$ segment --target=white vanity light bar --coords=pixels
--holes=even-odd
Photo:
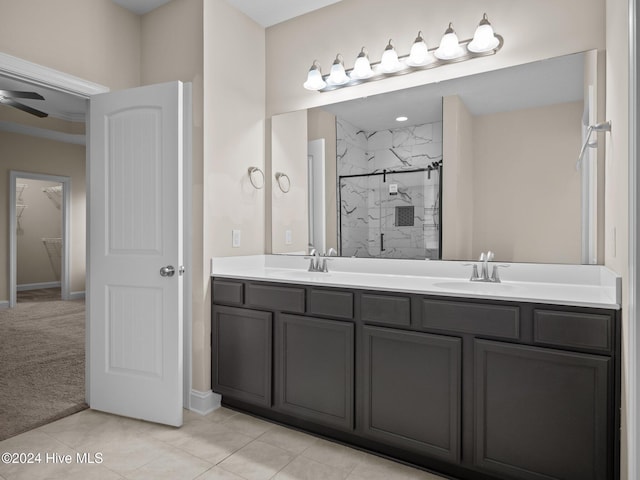
[[[353,69],[345,70],[342,61],[342,55],[338,54],[332,68],[334,75],[322,75],[319,63],[315,60],[308,73],[307,81],[302,85],[307,89],[321,92],[325,92],[428,69],[435,68],[448,64],[496,54],[502,47],[504,43],[503,37],[494,33],[485,13],[473,38],[457,42],[457,37],[450,22],[439,46],[426,50],[427,54],[423,64],[415,63],[416,50],[425,51],[426,47],[420,31],[412,48],[412,53],[397,57],[391,39],[387,44],[382,61],[368,65],[370,69],[365,65],[360,64],[369,63],[364,46],[357,58]],[[396,64],[395,72],[389,65]],[[391,57],[390,61],[384,57]]]

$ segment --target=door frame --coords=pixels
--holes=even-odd
[[[184,365],[183,380],[183,407],[187,409],[191,408],[192,361],[192,276],[194,271],[192,267],[192,203],[190,193],[192,189],[192,135],[187,135],[185,139],[184,174],[184,189],[185,194],[184,207],[184,261],[186,272],[184,284],[183,340]],[[40,65],[0,52],[0,76],[16,79],[56,90],[89,100],[92,95],[110,92],[108,87],[47,67]],[[191,130],[192,106],[191,84],[185,84],[185,106],[184,111],[186,128]],[[86,358],[90,358],[89,351],[89,334],[91,323],[87,308],[85,320],[87,334],[85,342]],[[87,257],[86,272],[90,270],[89,252],[91,245],[89,231],[86,236]],[[88,202],[90,191],[90,171],[87,167],[86,178],[86,197]],[[88,394],[90,381],[89,374],[89,368],[86,368],[85,388],[88,402]],[[87,166],[88,164],[89,146],[87,141]],[[89,207],[87,203],[87,215],[89,215]],[[15,217],[15,206],[12,213]],[[89,136],[87,131],[87,140]]]
[[[62,240],[61,263],[61,300],[70,300],[70,256],[71,208],[70,201],[71,181],[70,177],[31,172],[11,170],[9,182],[10,199],[9,204],[9,237],[10,241],[9,256],[9,269],[10,273],[9,292],[9,308],[15,308],[17,301],[17,225],[16,207],[17,203],[16,192],[16,183],[18,179],[26,179],[61,183],[62,187]]]
[[[628,463],[627,468],[628,478],[637,478],[640,471],[640,366],[640,355],[638,351],[640,344],[640,329],[637,324],[640,319],[640,255],[640,200],[640,165],[637,160],[640,147],[640,91],[638,76],[640,64],[640,50],[637,45],[639,39],[638,28],[640,21],[640,7],[637,0],[628,0],[629,16],[629,171],[629,277],[628,281],[629,293],[628,317],[627,321],[628,331],[625,344],[628,358],[628,366],[626,375],[627,391],[627,438],[628,450],[627,455]]]

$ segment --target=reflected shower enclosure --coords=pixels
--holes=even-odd
[[[440,259],[441,255],[442,141],[442,123],[438,122],[394,129],[371,132],[364,131],[339,118],[336,121],[337,143],[337,160],[339,203],[338,219],[340,256],[373,258]]]

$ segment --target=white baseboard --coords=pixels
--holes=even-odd
[[[84,299],[85,297],[85,291],[80,291],[76,292],[70,292],[69,295],[69,300],[73,300]]]
[[[9,308],[9,301],[0,301],[0,309],[5,309]]]
[[[221,407],[221,395],[213,392],[213,391],[202,392],[192,389],[190,397],[190,410],[202,415],[205,415]]]
[[[50,288],[61,288],[61,282],[50,282],[34,283],[17,285],[16,288],[17,291],[23,291],[43,289]]]

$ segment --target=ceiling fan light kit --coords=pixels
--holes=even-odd
[[[37,109],[31,107],[20,102],[14,99],[44,100],[43,96],[35,92],[31,92],[7,90],[0,90],[0,104],[6,105],[36,116],[40,118],[44,118],[48,116],[48,114]]]
[[[364,46],[357,57],[353,69],[345,70],[341,54],[337,55],[332,67],[331,74],[322,75],[320,65],[315,59],[307,75],[307,80],[303,85],[306,89],[315,91],[324,92],[357,85],[390,77],[438,67],[451,63],[465,61],[484,56],[494,55],[502,48],[504,41],[502,37],[495,33],[485,12],[472,38],[460,42],[450,22],[445,32],[438,47],[429,50],[420,30],[415,40],[409,54],[399,57],[391,39],[386,46],[380,62],[370,63]]]

